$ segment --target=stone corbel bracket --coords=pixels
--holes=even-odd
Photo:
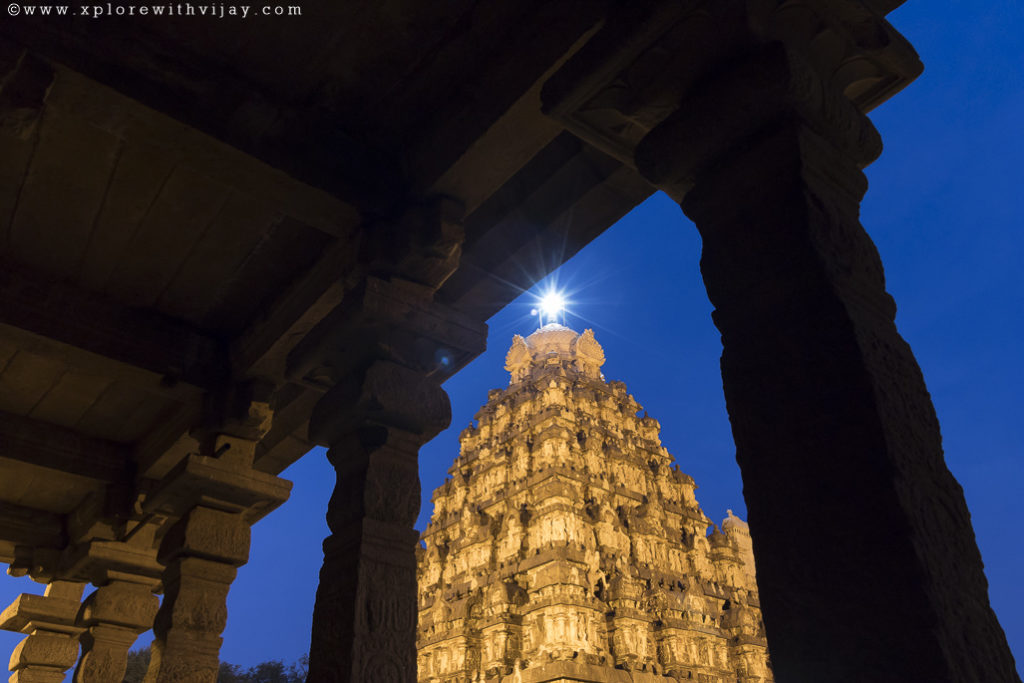
[[[542,94],[543,110],[579,138],[635,169],[634,152],[638,142],[676,110],[692,88],[716,77],[717,71],[762,49],[766,44],[780,42],[813,68],[824,87],[843,94],[860,113],[870,111],[910,83],[924,69],[911,45],[889,24],[874,5],[854,0],[704,0],[681,3],[635,3],[605,23],[604,27],[545,84]]]
[[[371,276],[346,296],[342,303],[307,335],[288,357],[287,375],[290,380],[324,390],[330,389],[375,359],[387,359],[436,377],[438,384],[485,350],[486,325],[451,308],[433,301],[433,291],[428,287],[396,278],[386,280]]]
[[[98,586],[104,585],[112,581],[125,581],[144,584],[156,589],[163,568],[156,558],[156,549],[149,544],[138,546],[121,541],[92,540],[91,542],[70,546],[61,555],[61,576],[91,583]]]
[[[80,606],[80,600],[69,597],[58,597],[51,595],[22,594],[0,614],[0,629],[4,630],[29,634],[39,630],[64,634],[76,638],[84,630],[76,625],[76,619]]]
[[[862,112],[867,113],[893,96],[923,72],[923,66],[911,44],[889,24],[877,3],[854,0],[751,0],[748,4],[750,29],[763,41],[782,41],[788,48],[799,51],[809,63],[813,65],[826,85],[842,93]]]
[[[197,505],[242,514],[245,521],[251,525],[285,502],[290,495],[291,483],[269,474],[231,464],[212,457],[190,454],[146,497],[141,506],[144,514],[169,519],[178,519]]]

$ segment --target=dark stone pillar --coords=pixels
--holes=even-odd
[[[417,449],[450,423],[450,410],[447,397],[440,387],[417,373],[389,362],[377,362],[367,371],[360,388],[359,408],[353,409],[351,428],[333,438],[327,455],[337,472],[337,484],[326,515],[332,534],[324,542],[324,557],[314,614],[310,659],[309,680],[320,682],[400,683],[416,681],[415,631],[417,614],[415,548],[418,536],[413,527],[420,503]],[[383,408],[389,415],[369,416],[364,409]]]
[[[313,620],[308,680],[312,683],[414,683],[416,679],[416,643],[417,595],[415,550],[418,536],[413,527],[420,503],[418,449],[450,423],[450,405],[440,383],[485,349],[487,326],[433,300],[437,291],[458,265],[462,242],[461,205],[440,196],[408,210],[396,224],[378,226],[363,253],[372,273],[346,293],[342,303],[323,320],[290,353],[286,369],[290,379],[326,390],[311,414],[309,440],[328,447],[328,457],[337,471],[337,484],[326,515],[331,534],[324,542],[324,557]]]
[[[649,134],[636,150],[639,167],[655,185],[691,188],[681,203],[703,238],[701,268],[723,344],[721,364],[726,399],[743,479],[771,657],[777,681],[969,682],[1018,681],[1012,655],[988,601],[987,586],[962,490],[945,466],[936,416],[918,364],[894,325],[895,305],[885,290],[881,259],[857,217],[866,181],[860,170],[880,153],[879,138],[867,118],[778,45],[771,45],[745,62],[729,68],[690,94],[676,113]]]

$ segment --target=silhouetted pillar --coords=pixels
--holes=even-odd
[[[118,682],[123,679],[127,664],[127,654],[139,635],[151,628],[159,606],[159,601],[152,591],[152,586],[147,582],[140,583],[131,581],[113,580],[94,591],[84,602],[79,613],[78,624],[86,629],[81,635],[82,655],[75,672],[74,683],[99,683]]]
[[[723,344],[721,364],[726,399],[743,479],[771,658],[778,681],[908,681],[951,682],[1018,681],[1006,640],[988,603],[987,584],[961,488],[945,466],[938,422],[918,364],[894,325],[895,305],[885,289],[880,257],[858,220],[859,202],[868,185],[860,169],[881,153],[880,139],[867,118],[789,52],[776,43],[708,79],[685,98],[680,109],[650,133],[635,151],[639,168],[655,185],[672,188],[691,187],[681,206],[696,223],[703,240],[701,268]]]
[[[78,638],[82,630],[75,622],[85,583],[62,581],[53,581],[47,584],[44,595],[22,594],[0,615],[0,628],[28,634],[26,638],[17,645],[10,659],[9,670],[13,672],[9,679],[10,683],[62,683],[66,671],[73,666],[78,658]]]
[[[331,534],[324,542],[324,556],[313,619],[308,680],[317,683],[413,683],[416,679],[416,646],[417,593],[415,549],[418,537],[413,527],[420,504],[418,449],[450,423],[450,404],[440,383],[485,349],[487,326],[433,300],[438,289],[457,267],[464,235],[461,223],[462,206],[449,198],[437,197],[407,211],[395,224],[377,226],[363,251],[371,272],[289,353],[286,372],[290,380],[319,388],[327,392],[311,412],[309,440],[328,447],[328,457],[337,471],[337,483],[326,514]]]
[[[324,557],[314,614],[310,658],[309,680],[327,683],[336,681],[404,683],[416,680],[415,628],[417,615],[415,546],[419,536],[413,527],[419,508],[418,448],[450,423],[449,399],[440,386],[412,370],[387,361],[378,361],[366,370],[347,418],[350,427],[332,438],[328,456],[337,473],[337,483],[326,514],[331,534],[324,542]]]

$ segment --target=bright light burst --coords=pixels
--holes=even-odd
[[[565,310],[566,304],[566,300],[563,294],[558,291],[553,290],[544,294],[541,298],[539,304],[542,326],[545,322],[557,322],[559,317]]]

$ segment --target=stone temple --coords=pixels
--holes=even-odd
[[[0,611],[0,629],[21,634],[9,665],[15,683],[57,680],[70,669],[79,683],[120,683],[129,647],[146,631],[155,637],[147,683],[216,683],[229,594],[239,568],[250,560],[251,526],[288,500],[292,484],[280,475],[315,446],[324,446],[337,475],[309,641],[309,683],[410,683],[416,679],[418,450],[451,422],[444,382],[485,349],[488,320],[657,190],[676,201],[701,236],[700,271],[720,334],[723,389],[752,537],[757,540],[760,608],[770,641],[774,677],[787,683],[1021,683],[1008,643],[991,606],[965,494],[945,464],[939,421],[919,365],[896,325],[884,267],[860,215],[867,168],[883,151],[869,115],[923,71],[915,50],[887,19],[903,0],[353,0],[295,4],[296,16],[205,22],[201,17],[30,17],[16,0],[0,22],[0,564],[41,584]],[[460,509],[453,497],[507,475],[511,497],[484,509],[507,546],[484,540],[440,561],[424,643],[441,643],[443,614],[475,640],[485,673],[504,663],[487,639],[497,628],[521,638],[508,665],[616,660],[635,678],[679,670],[670,633],[705,633],[713,644],[745,610],[742,592],[722,598],[726,549],[709,544],[708,575],[692,572],[702,550],[678,550],[671,536],[642,531],[673,525],[683,549],[702,529],[657,447],[645,462],[624,460],[610,452],[653,441],[655,424],[632,418],[625,394],[599,381],[597,345],[573,335],[518,342],[509,361],[516,379],[470,434],[456,474],[471,476],[440,497],[442,511]],[[576,645],[552,659],[530,627],[554,592],[596,606]],[[543,587],[549,546],[589,561],[565,563],[577,582]],[[685,630],[674,599],[693,597],[699,577],[708,618]],[[516,488],[563,490],[560,518]],[[497,440],[490,430],[519,422],[533,443]],[[641,601],[664,601],[664,617],[641,629]],[[616,573],[613,537],[639,559]],[[606,540],[572,545],[583,527]],[[508,458],[510,464],[482,472],[479,463]],[[905,235],[918,235],[921,222],[907,219]]]
[[[505,362],[512,379],[507,389],[489,391],[488,402],[461,436],[461,452],[450,469],[451,477],[433,493],[434,511],[419,553],[418,679],[421,683],[490,682],[647,682],[762,683],[772,681],[747,524],[730,513],[719,530],[698,507],[693,479],[679,470],[659,439],[660,425],[628,394],[624,382],[605,380],[600,369],[606,358],[591,329],[580,334],[552,322],[525,338],[516,335]]]

